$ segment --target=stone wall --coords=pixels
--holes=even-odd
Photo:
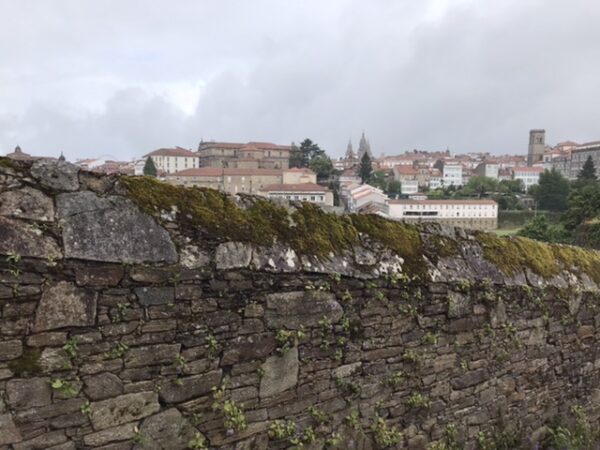
[[[336,448],[340,449],[419,448],[454,437],[468,449],[500,438],[527,449],[544,435],[546,425],[567,415],[572,405],[582,406],[595,424],[599,416],[598,273],[599,255],[566,247],[546,246],[525,240],[508,240],[436,226],[412,227],[361,216],[338,218],[299,205],[289,210],[260,203],[271,221],[281,220],[277,242],[261,246],[253,237],[265,233],[261,216],[248,223],[259,201],[245,197],[235,200],[208,192],[167,187],[174,207],[165,207],[161,183],[80,173],[74,166],[51,162],[19,163],[0,159],[0,449],[229,449]],[[302,241],[288,231],[307,225],[320,227]],[[336,251],[316,256],[300,251],[306,248],[319,249],[337,241]],[[185,201],[200,192],[207,203]],[[145,200],[136,183],[149,183]],[[231,228],[254,223],[252,231]],[[208,214],[226,210],[226,217]]]

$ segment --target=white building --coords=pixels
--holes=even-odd
[[[444,187],[453,186],[461,186],[463,183],[462,165],[458,164],[443,164],[443,183]]]
[[[158,171],[168,174],[199,167],[199,159],[198,155],[189,150],[179,147],[174,148],[162,148],[145,155],[144,158],[151,157]]]
[[[301,201],[313,203],[320,205],[333,206],[333,193],[328,189],[315,183],[303,183],[299,184],[277,184],[266,186],[257,193],[270,199],[284,199],[292,201]]]
[[[483,162],[476,167],[475,171],[476,175],[481,176],[490,177],[488,178],[498,179],[499,169],[499,165],[495,163]]]
[[[384,211],[387,207],[388,198],[383,191],[367,184],[363,184],[352,189],[348,192],[346,199],[347,203],[347,207],[350,212],[358,212],[362,209],[368,207],[374,207],[377,209]]]
[[[443,223],[450,225],[474,229],[493,229],[497,228],[498,207],[496,202],[492,200],[389,200],[388,207],[389,218],[414,222],[431,221]]]
[[[543,167],[535,166],[531,167],[515,167],[513,170],[513,178],[521,180],[523,183],[525,191],[530,187],[538,184],[540,174],[544,171]]]
[[[401,193],[404,194],[413,194],[418,193],[419,189],[419,185],[418,180],[410,180],[406,179],[406,180],[401,181]]]

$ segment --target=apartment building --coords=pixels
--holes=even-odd
[[[402,200],[388,200],[388,216],[393,219],[402,220],[410,222],[426,222],[431,221],[464,228],[484,230],[497,228],[498,207],[496,202],[492,200],[424,200],[400,199]]]
[[[522,181],[526,192],[530,187],[538,184],[540,174],[544,171],[543,167],[539,166],[534,166],[530,167],[515,167],[513,170],[513,178],[517,179]]]
[[[575,179],[581,170],[588,157],[591,157],[596,169],[596,174],[599,175],[600,161],[600,141],[596,141],[583,144],[577,147],[571,151],[570,172],[570,178]]]

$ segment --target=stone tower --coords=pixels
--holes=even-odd
[[[527,163],[529,167],[535,164],[543,161],[543,157],[545,148],[545,130],[541,129],[534,129],[530,131],[530,136],[528,150],[528,158]]]
[[[365,137],[364,130],[363,132],[359,143],[358,154],[358,160],[360,161],[365,153],[367,153],[371,159],[373,159],[373,155],[371,151],[370,145],[366,138]]]

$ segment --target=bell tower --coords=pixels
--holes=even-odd
[[[530,131],[530,137],[529,141],[528,154],[527,165],[530,166],[543,161],[543,157],[545,148],[545,130],[541,129],[534,129]]]

